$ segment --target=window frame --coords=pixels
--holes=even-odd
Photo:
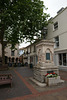
[[[59,36],[56,36],[55,39],[55,48],[58,48],[59,46]]]
[[[46,53],[46,60],[50,60],[50,53]],[[48,54],[49,54],[49,55],[48,56]]]
[[[58,21],[56,21],[53,25],[53,31],[57,30],[58,28]]]
[[[15,56],[15,50],[11,50],[11,56]]]

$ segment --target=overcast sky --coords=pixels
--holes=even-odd
[[[54,17],[57,13],[57,11],[61,9],[63,6],[64,8],[67,7],[67,0],[41,0],[44,1],[44,5],[48,8],[47,13],[50,14],[50,17]],[[19,46],[21,47],[19,48],[27,46],[29,43],[25,43],[27,44],[23,43]]]
[[[47,13],[49,13],[51,17],[54,17],[57,13],[57,12],[60,8],[65,7],[63,8],[67,7],[67,0],[41,0],[44,1],[44,5],[48,8]]]

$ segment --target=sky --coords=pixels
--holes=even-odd
[[[51,15],[49,16],[52,17],[53,17],[57,15],[57,11],[59,11],[63,6],[64,8],[67,7],[67,0],[42,0],[40,1],[44,1],[44,5],[49,9],[45,12]],[[28,43],[21,43],[19,47],[20,48],[24,47],[30,44]]]
[[[57,13],[57,11],[61,9],[63,6],[65,8],[67,5],[67,0],[41,0],[44,1],[44,5],[48,8],[47,13],[49,13],[51,17],[54,17]]]

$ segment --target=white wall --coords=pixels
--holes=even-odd
[[[57,65],[59,65],[59,60],[58,53],[61,52],[61,53],[65,52],[63,53],[67,52],[67,8],[65,8],[63,12],[54,17],[52,20],[53,23],[48,25],[47,29],[48,27],[48,31],[46,39],[53,40],[55,43],[55,37],[58,36],[59,36],[59,47],[55,48],[54,51],[55,52],[54,59],[55,65],[59,66]],[[53,24],[56,22],[58,22],[58,29],[57,30],[53,30]]]
[[[9,43],[5,49],[5,56],[11,57],[11,50],[10,47],[12,46],[9,46]],[[15,47],[18,49],[16,50],[15,51],[15,55],[12,57],[16,57],[14,58],[19,57],[19,48],[18,43]],[[1,43],[0,45],[0,56],[2,56]]]
[[[57,36],[59,36],[59,48],[55,49],[58,50],[60,50],[67,49],[67,44],[66,46],[67,40],[67,7],[64,11],[55,17],[53,18],[52,22],[54,22],[51,24],[49,24],[48,27],[48,33],[46,39],[55,40],[53,39]],[[56,22],[58,22],[58,29],[54,31],[53,28],[53,24],[54,23]]]

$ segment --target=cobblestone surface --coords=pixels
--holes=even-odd
[[[30,90],[30,89],[27,88],[27,87],[22,81],[19,77],[14,71],[13,68],[12,70],[2,71],[0,71],[0,74],[4,74],[11,73],[13,78],[12,79],[12,87],[9,86],[11,85],[6,85],[0,86],[0,100],[4,100],[8,98],[11,98],[18,97],[30,94],[32,94]]]
[[[13,77],[12,85],[12,89],[10,86],[11,85],[6,85],[0,86],[0,100],[50,100],[48,99],[53,100],[67,100],[67,71],[60,71],[61,80],[62,79],[66,81],[62,84],[58,84],[57,86],[53,86],[49,87],[47,86],[43,88],[42,88],[38,86],[29,80],[30,77],[33,77],[33,70],[27,67],[16,67],[18,68],[14,68],[6,71],[0,71],[0,74],[11,73]]]

